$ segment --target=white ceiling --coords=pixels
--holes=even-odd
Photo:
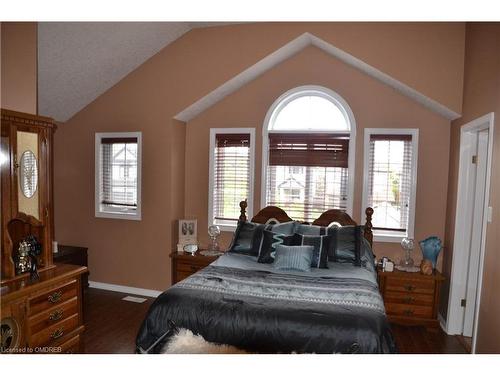
[[[51,117],[63,123],[160,50],[193,28],[219,25],[222,23],[179,22],[39,22],[38,27],[38,96],[39,114]]]

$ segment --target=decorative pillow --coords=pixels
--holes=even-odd
[[[265,228],[275,233],[288,235],[292,235],[296,232],[295,230],[297,225],[301,225],[298,222],[294,221],[288,221],[290,222],[286,222],[273,225],[271,228]]]
[[[317,235],[315,236],[322,235],[326,235],[327,233],[327,228],[325,227],[315,225],[303,224],[297,224],[295,228],[295,233],[303,235]]]
[[[342,227],[334,227],[328,228],[328,232],[335,237],[335,245],[330,249],[329,256],[329,261],[340,262],[352,262],[356,265],[361,265],[361,259],[364,254],[364,249],[361,245],[363,238],[363,234],[364,226],[344,226]]]
[[[268,230],[264,230],[262,244],[258,261],[260,263],[273,263],[275,256],[276,246],[281,244],[286,245],[293,245],[296,235],[292,234],[290,235],[278,233]]]
[[[273,268],[281,270],[296,270],[300,271],[307,272],[311,270],[311,264],[314,250],[313,246],[289,246],[280,244],[276,246],[276,252],[275,259],[273,264]]]
[[[311,267],[316,268],[328,268],[328,254],[332,251],[331,249],[334,245],[334,237],[330,235],[308,235],[296,234],[295,237],[294,245],[303,245],[313,246],[313,254],[312,258]]]
[[[243,221],[239,221],[230,246],[229,251],[230,252],[254,256],[258,256],[262,245],[263,231],[266,229],[271,229],[273,225],[260,224]]]

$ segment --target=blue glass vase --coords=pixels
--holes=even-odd
[[[423,258],[432,262],[433,268],[436,268],[437,259],[442,248],[442,244],[440,239],[435,236],[431,236],[419,242],[420,247],[423,255]]]

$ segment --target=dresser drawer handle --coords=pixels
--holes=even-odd
[[[404,310],[403,313],[405,316],[412,316],[414,312],[413,310]]]
[[[405,297],[404,300],[405,303],[411,303],[415,302],[415,299],[412,297]]]
[[[50,303],[54,303],[58,302],[61,298],[62,296],[62,292],[60,291],[56,291],[48,296],[48,300]]]
[[[63,311],[61,310],[56,310],[56,311],[50,314],[49,316],[49,320],[52,321],[57,321],[61,319],[63,315]]]
[[[58,329],[51,334],[51,338],[54,339],[54,340],[59,338],[63,336],[64,334],[64,333],[63,329]]]
[[[60,291],[58,291],[48,296],[48,300],[50,303],[54,303],[58,302],[61,298],[62,296],[62,292]]]
[[[415,290],[415,286],[411,285],[412,284],[408,284],[403,287],[408,291],[412,291]]]

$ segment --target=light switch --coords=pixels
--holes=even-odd
[[[490,224],[492,222],[493,210],[493,209],[490,205],[487,210],[487,220]]]

